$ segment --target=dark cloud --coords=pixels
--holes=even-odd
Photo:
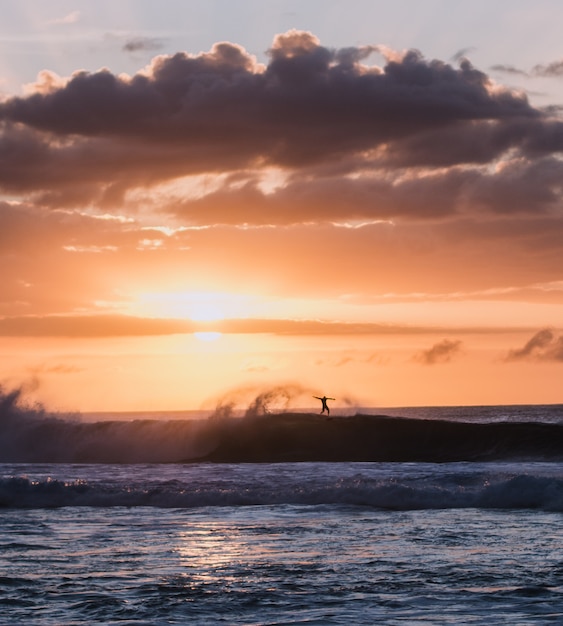
[[[463,48],[457,51],[452,57],[452,61],[457,62],[458,62],[462,61],[466,59],[468,54],[476,50],[476,48],[471,46],[469,47]]]
[[[497,72],[514,75],[529,77],[531,75],[524,70],[518,68],[514,66],[510,65],[497,64],[492,66],[490,70]]]
[[[446,363],[452,360],[456,356],[460,354],[461,350],[462,342],[458,340],[454,340],[444,339],[444,340],[432,346],[430,349],[421,351],[414,356],[413,359],[414,360],[425,365],[432,365],[440,363]]]
[[[232,190],[228,185],[199,199],[178,202],[169,206],[168,210],[177,216],[195,223],[235,224],[240,223],[265,224],[296,224],[314,221],[331,222],[354,220],[386,219],[397,216],[437,217],[455,213],[458,200],[467,175],[453,173],[448,176],[437,176],[433,179],[405,180],[394,185],[392,181],[370,177],[354,179],[346,177],[317,178],[312,180],[295,178],[286,185],[271,193],[264,193],[253,180]]]
[[[396,218],[421,219],[433,219],[478,213],[545,215],[562,204],[563,161],[553,158],[539,158],[533,161],[517,159],[494,171],[479,168],[453,167],[422,176],[377,176],[365,171],[364,175],[354,177],[333,173],[310,175],[303,171],[292,176],[286,184],[272,191],[265,192],[260,186],[260,181],[254,177],[234,182],[228,179],[215,191],[196,199],[172,199],[162,209],[185,221],[195,224],[294,224],[312,222],[335,222],[351,220],[384,220]],[[416,158],[415,149],[410,158]]]
[[[423,131],[393,142],[386,150],[387,164],[396,167],[406,166],[441,167],[460,165],[482,165],[495,162],[517,146],[519,151],[512,154],[527,160],[559,153],[563,148],[563,124],[555,119],[525,120],[520,119],[507,121],[502,124],[464,124]]]
[[[510,65],[495,65],[491,67],[492,71],[508,74],[521,76],[529,78],[556,78],[563,77],[563,60],[557,60],[546,65],[538,64],[533,67],[529,72]]]
[[[537,332],[522,348],[510,350],[505,359],[507,361],[529,360],[536,361],[554,361],[563,362],[563,335],[557,337],[552,329],[546,328]]]
[[[104,70],[94,73],[78,72],[64,87],[22,98],[11,98],[0,106],[0,116],[4,119],[60,135],[138,137],[169,142],[181,140],[206,145],[236,141],[257,156],[288,164],[321,159],[351,150],[361,150],[429,128],[441,128],[453,123],[539,117],[523,96],[504,89],[493,89],[487,76],[464,61],[458,70],[440,61],[428,61],[415,51],[410,51],[400,60],[388,60],[384,70],[367,68],[359,63],[364,51],[334,51],[321,46],[308,34],[277,37],[266,71],[260,71],[246,52],[234,44],[216,44],[210,53],[193,56],[183,53],[155,58],[149,73],[123,78]]]
[[[328,49],[308,33],[292,31],[275,39],[267,66],[262,68],[239,46],[229,43],[216,44],[210,52],[194,56],[184,53],[156,57],[148,70],[128,78],[103,70],[94,73],[78,72],[64,85],[51,84],[26,97],[11,97],[0,104],[0,185],[8,191],[37,191],[59,203],[76,186],[92,203],[102,203],[105,187],[133,188],[200,172],[234,171],[276,164],[289,170],[325,164],[360,165],[375,172],[413,166],[433,168],[463,164],[487,164],[508,151],[560,151],[563,146],[563,125],[533,108],[523,95],[493,85],[487,76],[463,59],[458,69],[438,60],[426,60],[419,52],[410,50],[401,58],[388,58],[382,68],[363,63],[378,47]]]
[[[545,77],[563,77],[563,59],[561,59],[550,63],[546,65],[537,65],[533,68],[532,73],[534,76]]]
[[[145,37],[136,37],[127,41],[123,46],[123,51],[128,52],[133,52],[148,51],[150,52],[162,49],[163,47],[163,43],[160,39]]]
[[[516,160],[506,164],[503,168],[491,175],[479,176],[479,178],[468,192],[468,199],[472,206],[481,206],[494,212],[509,213],[525,213],[534,214],[560,206],[562,199],[562,189],[561,182],[563,175],[563,161],[553,158],[541,158],[534,161]]]

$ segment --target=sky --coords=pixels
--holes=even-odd
[[[0,0],[0,251],[3,275],[0,296],[0,382],[5,389],[23,387],[32,399],[64,411],[186,410],[212,407],[219,401],[265,389],[292,389],[292,403],[309,405],[313,394],[335,397],[334,407],[544,403],[563,403],[563,46],[560,35],[563,7],[559,0],[474,1],[410,0],[191,1],[187,0],[54,1]]]

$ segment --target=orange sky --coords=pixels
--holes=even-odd
[[[207,407],[228,390],[298,382],[306,392],[334,395],[343,406],[563,402],[560,382],[563,369],[563,126],[559,108],[534,106],[524,92],[503,85],[462,57],[455,62],[430,59],[413,50],[399,53],[374,45],[333,49],[305,30],[275,35],[264,64],[236,43],[221,43],[204,53],[159,54],[135,74],[78,71],[65,79],[47,70],[21,95],[7,94],[0,102],[0,250],[4,269],[0,302],[0,379],[6,387],[23,385],[50,406],[71,410],[155,410]]]

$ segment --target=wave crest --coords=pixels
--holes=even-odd
[[[374,478],[367,476],[346,477],[334,481],[328,470],[323,476],[321,466],[310,467],[306,478],[300,470],[284,474],[283,481],[263,476],[254,480],[226,475],[219,481],[216,474],[199,473],[197,481],[175,480],[161,481],[153,479],[149,482],[132,478],[100,481],[37,479],[20,476],[0,479],[0,507],[19,508],[38,508],[72,506],[108,507],[113,506],[149,506],[161,508],[192,508],[214,506],[287,505],[337,505],[369,507],[392,510],[417,510],[463,508],[492,509],[524,509],[563,512],[563,481],[560,477],[520,475],[502,476],[477,473],[468,485],[467,476],[446,475],[433,477],[385,476]]]

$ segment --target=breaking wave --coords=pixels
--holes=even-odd
[[[121,463],[166,463],[202,456],[210,452],[216,444],[215,429],[208,420],[161,420],[151,419],[86,422],[77,415],[62,415],[49,412],[39,405],[28,406],[23,399],[21,389],[8,392],[0,392],[0,462]]]
[[[232,401],[220,402],[216,412],[207,419],[191,420],[144,419],[85,422],[78,416],[54,414],[37,405],[26,406],[20,391],[0,392],[0,462],[103,463],[171,463],[200,461],[237,463],[246,462],[341,461],[415,461],[438,462],[514,459],[563,459],[563,424],[514,422],[472,423],[433,419],[418,419],[358,414],[345,417],[326,417],[308,413],[291,412],[287,410],[290,400],[304,390],[281,387],[256,395],[242,417],[235,417]],[[274,404],[278,408],[280,400],[282,413],[270,413]]]
[[[120,474],[98,476],[92,466],[78,466],[93,479],[32,478],[22,474],[0,478],[0,507],[15,508],[44,508],[72,506],[108,507],[112,506],[174,508],[190,508],[224,506],[289,505],[306,506],[333,505],[358,506],[394,510],[410,510],[468,508],[499,509],[528,509],[550,511],[563,511],[563,477],[560,471],[546,472],[544,468],[529,467],[507,472],[498,467],[483,469],[483,464],[476,468],[458,470],[449,463],[444,470],[433,473],[416,464],[401,464],[400,470],[390,473],[383,468],[364,465],[360,470],[350,471],[350,464],[309,463],[305,464],[289,464],[282,472],[276,464],[257,467],[224,465],[195,465],[183,473],[184,466],[170,465],[176,478],[164,478],[152,467],[133,466],[126,476]]]

